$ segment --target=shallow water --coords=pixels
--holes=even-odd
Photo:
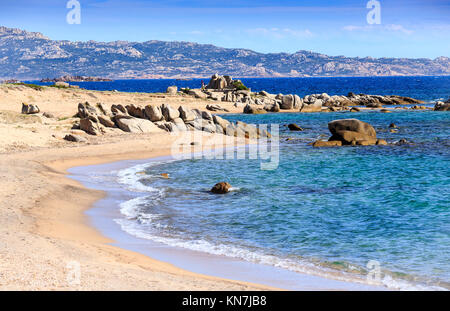
[[[364,279],[368,272],[367,263],[374,260],[378,262],[382,271],[381,282],[391,288],[415,288],[419,284],[428,288],[450,288],[450,197],[448,193],[450,182],[450,114],[443,112],[422,111],[414,112],[396,111],[389,114],[375,112],[349,113],[334,113],[243,115],[227,115],[226,119],[258,124],[280,124],[280,162],[277,170],[261,171],[259,160],[187,160],[145,165],[120,171],[118,181],[135,193],[135,199],[121,204],[122,217],[115,219],[125,231],[133,235],[172,245],[276,266],[296,271],[335,276],[336,272]],[[329,136],[327,125],[330,120],[355,117],[374,125],[379,137],[392,143],[404,137],[413,144],[397,146],[379,146],[314,149],[307,144],[322,135]],[[224,196],[211,195],[208,191],[217,181],[229,181],[236,190]],[[289,132],[283,125],[294,122],[306,129],[302,132]],[[399,133],[389,133],[388,125],[393,122],[399,126]],[[169,173],[172,179],[161,179],[160,173]]]

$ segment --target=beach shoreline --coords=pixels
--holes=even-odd
[[[359,282],[343,281],[338,278],[318,276],[313,273],[302,273],[291,271],[287,269],[243,260],[243,259],[220,255],[216,255],[206,252],[167,244],[134,236],[125,231],[113,220],[120,215],[119,200],[124,203],[130,196],[129,191],[110,179],[110,171],[117,172],[131,167],[147,165],[155,162],[163,165],[168,161],[174,161],[169,156],[138,160],[125,160],[97,165],[71,167],[69,177],[77,180],[87,187],[105,192],[105,196],[94,203],[91,209],[86,212],[90,219],[90,224],[98,230],[102,235],[114,240],[114,245],[124,249],[131,250],[174,265],[183,269],[204,275],[259,284],[272,288],[282,288],[286,290],[371,290],[386,290],[385,287],[366,284]],[[107,178],[102,181],[103,174],[108,174]]]
[[[2,265],[2,275],[0,286],[1,290],[274,290],[275,288],[242,282],[221,279],[193,273],[153,259],[147,256],[110,245],[111,240],[103,236],[94,228],[88,225],[87,217],[84,213],[98,200],[105,196],[102,192],[86,188],[79,183],[67,177],[67,169],[71,167],[111,162],[126,159],[140,159],[168,155],[167,141],[171,139],[170,135],[150,135],[154,144],[142,140],[103,145],[48,149],[2,156],[2,196],[10,199],[8,209],[2,209],[2,237],[0,241]],[[80,264],[80,282],[70,283],[67,279],[73,262]],[[122,152],[135,143],[141,148],[134,148],[132,152]],[[17,195],[22,189],[30,189],[23,196]],[[16,180],[11,182],[17,176],[26,176]],[[80,157],[81,153],[89,156]]]

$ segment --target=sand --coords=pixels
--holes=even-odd
[[[86,144],[70,143],[61,139],[70,130],[78,103],[83,101],[102,102],[108,105],[115,103],[143,103],[147,104],[167,102],[174,105],[180,103],[203,109],[209,101],[178,97],[161,98],[161,95],[52,89],[48,88],[43,91],[36,91],[26,87],[0,85],[0,205],[0,290],[266,290],[273,289],[266,286],[216,278],[189,272],[140,254],[109,245],[114,241],[107,239],[89,224],[89,220],[84,213],[96,201],[104,196],[103,192],[88,189],[68,177],[66,170],[70,167],[104,163],[127,159],[141,159],[171,154],[170,145],[177,138],[168,134],[130,134],[117,131],[98,137],[85,135],[90,141]],[[41,115],[25,116],[19,114],[22,101],[37,104],[45,112],[53,113],[56,118],[46,118]],[[204,138],[215,142],[222,141],[223,135],[208,135]],[[208,143],[203,147],[211,148]]]

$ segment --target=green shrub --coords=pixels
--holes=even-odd
[[[21,82],[19,83],[13,83],[13,85],[20,85],[28,87],[38,91],[42,91],[44,88],[45,87],[34,84],[29,84]]]
[[[233,86],[238,90],[248,90],[248,89],[240,80],[236,80],[234,81],[233,82]]]

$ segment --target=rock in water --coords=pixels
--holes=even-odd
[[[217,183],[211,190],[212,193],[217,194],[225,194],[229,192],[231,188],[231,186],[229,183],[225,182],[219,182],[221,183]]]
[[[389,125],[389,128],[398,128],[396,124],[392,123]]]
[[[289,130],[294,131],[303,131],[303,129],[299,126],[298,125],[293,123],[294,124],[289,124],[288,126]]]
[[[437,102],[434,108],[434,111],[450,111],[450,102],[445,102],[447,103],[442,102],[438,101],[440,102]]]
[[[318,147],[331,147],[342,146],[342,142],[340,141],[326,141],[318,140],[312,144],[312,146],[317,148]]]
[[[371,137],[376,138],[376,132],[374,128],[369,124],[359,120],[355,119],[343,119],[341,120],[335,120],[328,123],[328,127],[330,131],[333,135],[337,134],[340,131],[348,131],[355,132]]]
[[[377,143],[377,139],[375,129],[369,124],[356,119],[345,119],[341,120],[336,120],[332,121],[327,125],[332,135],[328,141],[341,141],[345,145],[374,145]]]

